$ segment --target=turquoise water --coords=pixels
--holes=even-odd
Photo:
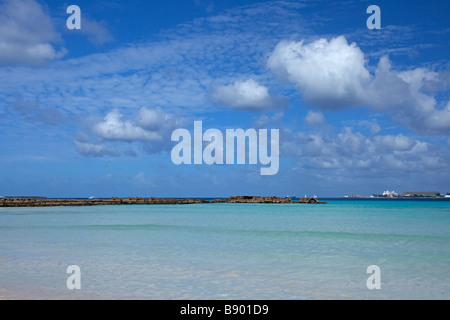
[[[301,204],[229,204],[159,205],[31,208],[0,208],[0,297],[42,299],[450,299],[450,201],[350,200],[329,200],[328,204],[315,205]],[[65,283],[69,276],[66,272],[68,265],[78,265],[81,271],[81,289],[69,290]],[[381,272],[381,289],[368,290],[366,268],[371,265],[379,265]]]

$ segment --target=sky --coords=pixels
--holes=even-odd
[[[245,1],[241,0],[87,1],[0,0],[0,196],[95,197],[226,197],[236,195],[337,197],[352,193],[364,196],[390,191],[427,191],[450,192],[450,29],[448,1]],[[279,168],[275,175],[261,175],[262,163],[226,164],[175,164],[170,154],[179,141],[172,141],[172,133],[179,128],[194,133],[194,121],[202,121],[202,130],[216,129],[224,134],[229,129],[279,130]],[[71,4],[80,7],[80,29],[69,29],[66,22],[73,17],[67,9]],[[366,9],[371,5],[378,5],[380,28],[367,28],[373,12]]]

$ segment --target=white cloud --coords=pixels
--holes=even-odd
[[[426,128],[430,128],[435,131],[450,131],[450,101],[449,101],[444,109],[434,109],[425,117],[424,122]]]
[[[323,109],[335,110],[346,107],[367,106],[377,112],[388,112],[394,120],[403,125],[418,132],[426,134],[436,134],[450,132],[450,110],[448,106],[439,109],[436,99],[423,91],[428,88],[438,88],[441,77],[439,73],[423,68],[417,68],[405,71],[397,71],[392,68],[391,62],[387,56],[381,57],[375,71],[374,76],[370,74],[365,64],[364,53],[353,43],[349,45],[343,35],[330,40],[320,39],[307,44],[302,41],[298,42],[281,41],[275,48],[268,59],[268,67],[278,76],[295,84],[305,100]]]
[[[322,125],[324,122],[324,116],[322,112],[309,111],[305,118],[305,120],[309,126],[314,127],[316,127]]]
[[[60,41],[59,36],[55,31],[51,21],[50,17],[39,3],[34,0],[6,0],[0,4],[0,64],[13,65],[20,65],[39,66],[52,60],[60,58],[66,54],[67,50],[63,48],[58,51],[52,43]]]
[[[159,110],[149,109],[145,107],[144,107],[139,110],[138,116],[137,123],[142,127],[149,129],[156,129],[160,127],[165,116],[165,115],[162,110],[158,109]]]
[[[120,110],[115,109],[109,113],[104,117],[104,121],[95,124],[93,128],[93,132],[99,137],[103,139],[110,140],[133,141],[155,141],[163,139],[157,132],[152,131],[148,131],[142,128],[127,120],[122,120],[122,116],[119,111]]]
[[[282,146],[282,152],[293,155],[307,167],[318,169],[337,169],[355,173],[365,174],[364,170],[369,170],[371,175],[376,176],[383,172],[395,170],[406,172],[422,171],[429,169],[446,168],[446,160],[435,147],[423,141],[411,139],[401,134],[395,135],[387,135],[365,136],[359,132],[355,132],[349,127],[344,127],[340,133],[330,135],[310,134],[303,132],[291,133],[292,140]]]
[[[275,47],[268,60],[268,67],[278,76],[295,84],[306,100],[325,109],[338,109],[344,107],[360,105],[365,99],[365,88],[370,79],[370,75],[365,66],[364,56],[360,49],[353,43],[349,45],[343,35],[329,40],[321,39],[305,45],[303,41],[297,42],[282,41]]]
[[[382,150],[386,152],[401,151],[408,151],[412,149],[416,145],[417,141],[415,141],[407,137],[402,134],[399,134],[394,136],[392,135],[379,136],[375,136],[372,141],[376,145],[376,149],[381,151]]]
[[[212,91],[212,98],[222,105],[235,109],[242,109],[256,111],[272,109],[282,109],[286,107],[288,103],[287,99],[281,96],[270,96],[268,88],[260,84],[252,79],[244,81],[236,80],[233,84],[225,85],[215,86]]]
[[[280,154],[290,159],[294,163],[292,167],[297,168],[305,174],[309,175],[313,174],[328,179],[328,174],[333,177],[339,177],[346,181],[350,181],[357,176],[372,179],[378,179],[391,178],[395,176],[404,176],[408,173],[416,174],[428,172],[436,172],[440,170],[444,173],[448,173],[448,150],[421,140],[408,137],[401,133],[395,134],[378,134],[381,128],[377,125],[376,130],[368,130],[369,132],[363,133],[351,127],[345,127],[337,131],[296,131],[285,126],[280,126]],[[321,126],[327,126],[326,120],[322,120]]]
[[[440,81],[439,78],[439,73],[431,71],[425,68],[418,68],[409,70],[399,73],[399,77],[408,84],[413,91],[417,91],[421,90],[424,85],[429,82],[436,82]]]
[[[185,119],[181,117],[178,117],[173,114],[170,114],[164,111],[162,108],[158,107],[152,108],[142,107],[139,111],[137,117],[136,124],[142,128],[146,130],[157,131],[166,133],[169,131],[173,130],[173,128],[181,126],[185,124]]]
[[[117,109],[111,111],[101,120],[92,121],[92,119],[86,121],[86,132],[78,132],[74,142],[78,150],[82,155],[95,157],[106,155],[117,156],[122,154],[135,157],[137,153],[132,149],[133,143],[138,142],[142,143],[141,148],[148,154],[157,153],[164,150],[168,150],[171,146],[170,136],[173,130],[186,125],[186,118],[166,113],[160,107],[152,108],[143,107],[134,115],[126,117]],[[126,148],[120,148],[122,142],[127,142]],[[115,151],[120,149],[124,152]]]
[[[368,92],[367,96],[371,98],[367,102],[370,107],[376,111],[384,111],[390,113],[393,119],[406,126],[421,133],[428,134],[434,134],[450,132],[450,108],[448,102],[446,107],[439,109],[435,98],[420,90],[426,85],[430,85],[430,82],[439,82],[439,74],[423,68],[419,68],[401,72],[392,69],[392,65],[388,57],[384,56],[380,59],[376,70],[374,79],[368,88]]]

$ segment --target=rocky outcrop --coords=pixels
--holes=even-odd
[[[225,202],[230,203],[290,203],[292,199],[288,198],[282,198],[274,196],[272,197],[249,196],[248,196],[233,196],[228,198]]]
[[[117,205],[166,204],[188,204],[211,203],[326,203],[313,198],[301,198],[299,202],[293,202],[290,197],[282,198],[274,196],[270,197],[250,196],[232,196],[228,198],[208,200],[193,198],[161,198],[149,197],[151,198],[134,197],[122,198],[116,197],[101,199],[53,199],[34,197],[14,197],[0,198],[0,207],[39,207],[62,206],[84,206],[107,205]]]
[[[300,198],[299,201],[299,203],[325,203],[327,202],[320,201],[315,198]]]

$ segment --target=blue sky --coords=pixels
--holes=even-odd
[[[342,196],[349,193],[368,195],[390,189],[400,193],[408,190],[450,192],[450,64],[448,59],[450,51],[450,7],[446,1],[269,1],[220,1],[198,0],[140,1],[78,1],[0,0],[0,195],[39,195],[51,197],[127,196],[186,197],[217,197],[235,195],[295,195]],[[171,133],[179,127],[193,131],[193,122],[202,119],[204,129],[279,129],[280,168],[276,175],[262,177],[259,165],[174,165],[169,153],[176,143],[171,141]],[[74,3],[81,8],[81,30],[68,30],[66,8]],[[381,29],[368,29],[366,8],[373,3],[381,8]]]

